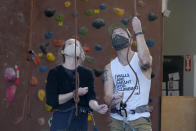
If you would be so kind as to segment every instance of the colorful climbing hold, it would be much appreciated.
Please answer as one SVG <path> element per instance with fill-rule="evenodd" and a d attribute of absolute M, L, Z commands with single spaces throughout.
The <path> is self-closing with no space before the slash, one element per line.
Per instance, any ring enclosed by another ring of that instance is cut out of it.
<path fill-rule="evenodd" d="M 62 14 L 60 14 L 56 16 L 56 21 L 57 21 L 59 26 L 62 26 L 63 25 L 63 21 L 64 17 Z"/>
<path fill-rule="evenodd" d="M 86 53 L 90 52 L 90 48 L 85 46 L 83 48 L 85 52 Z"/>
<path fill-rule="evenodd" d="M 78 17 L 79 15 L 79 13 L 75 11 L 75 12 L 72 13 L 73 18 L 74 17 Z"/>
<path fill-rule="evenodd" d="M 95 60 L 93 57 L 86 55 L 85 60 L 90 63 L 94 62 Z"/>
<path fill-rule="evenodd" d="M 83 0 L 81 1 L 88 2 L 88 0 L 87 0 Z"/>
<path fill-rule="evenodd" d="M 53 40 L 53 45 L 57 47 L 61 47 L 64 43 L 64 40 Z"/>
<path fill-rule="evenodd" d="M 99 8 L 102 10 L 104 10 L 108 7 L 107 6 L 105 3 L 101 3 L 103 4 L 100 4 Z"/>
<path fill-rule="evenodd" d="M 86 35 L 88 33 L 88 29 L 84 26 L 83 26 L 79 28 L 79 33 L 82 35 Z"/>
<path fill-rule="evenodd" d="M 98 9 L 94 9 L 94 13 L 97 14 L 101 13 L 100 12 L 100 10 Z"/>
<path fill-rule="evenodd" d="M 45 12 L 45 16 L 50 17 L 54 16 L 54 15 L 56 11 L 55 9 L 47 8 L 46 10 L 45 8 L 44 14 Z"/>
<path fill-rule="evenodd" d="M 93 9 L 89 9 L 85 11 L 85 14 L 88 16 L 92 16 L 94 12 Z"/>
<path fill-rule="evenodd" d="M 63 21 L 64 16 L 61 14 L 60 14 L 56 16 L 56 21 Z"/>
<path fill-rule="evenodd" d="M 123 9 L 117 8 L 113 8 L 114 13 L 118 16 L 123 16 L 125 12 L 125 10 Z"/>
<path fill-rule="evenodd" d="M 121 22 L 125 25 L 126 25 L 130 22 L 130 18 L 124 18 L 124 20 L 123 18 Z"/>
<path fill-rule="evenodd" d="M 47 111 L 51 111 L 52 110 L 52 106 L 51 106 L 47 104 L 45 104 L 45 110 Z"/>
<path fill-rule="evenodd" d="M 98 18 L 94 20 L 92 24 L 92 26 L 96 28 L 96 29 L 100 29 L 101 27 L 105 26 L 105 22 L 104 19 L 100 18 Z"/>
<path fill-rule="evenodd" d="M 43 89 L 39 89 L 38 92 L 38 99 L 42 102 L 43 102 L 46 95 L 45 90 Z"/>
<path fill-rule="evenodd" d="M 70 7 L 71 6 L 71 2 L 69 1 L 65 1 L 64 4 L 66 8 Z"/>
<path fill-rule="evenodd" d="M 54 46 L 59 47 L 60 47 L 64 44 L 64 40 L 54 40 L 53 42 Z"/>
<path fill-rule="evenodd" d="M 46 43 L 44 43 L 40 45 L 40 50 L 41 50 L 43 54 L 47 54 L 46 48 L 48 47 L 50 43 L 48 42 Z"/>
<path fill-rule="evenodd" d="M 154 40 L 146 40 L 146 43 L 148 47 L 153 47 L 154 45 Z"/>
<path fill-rule="evenodd" d="M 59 21 L 58 24 L 58 26 L 63 26 L 63 21 Z"/>
<path fill-rule="evenodd" d="M 6 91 L 6 99 L 10 102 L 12 102 L 14 99 L 17 87 L 15 85 L 11 85 L 13 86 L 8 87 Z"/>
<path fill-rule="evenodd" d="M 94 48 L 96 51 L 101 51 L 102 50 L 102 46 L 98 44 L 96 44 Z"/>
<path fill-rule="evenodd" d="M 43 53 L 39 52 L 41 53 L 38 53 L 39 58 L 40 57 L 43 57 Z"/>
<path fill-rule="evenodd" d="M 47 68 L 46 66 L 40 66 L 39 71 L 43 73 L 44 72 L 46 72 Z"/>
<path fill-rule="evenodd" d="M 16 73 L 14 69 L 15 68 L 9 67 L 7 69 L 6 67 L 4 74 L 4 78 L 6 82 L 14 82 L 16 79 Z"/>
<path fill-rule="evenodd" d="M 38 84 L 38 79 L 36 77 L 32 76 L 31 85 L 33 86 L 37 86 Z"/>
<path fill-rule="evenodd" d="M 53 34 L 53 32 L 49 32 L 45 34 L 45 38 L 48 39 L 52 38 Z"/>
<path fill-rule="evenodd" d="M 53 53 L 49 52 L 49 54 L 48 52 L 46 57 L 49 62 L 54 62 L 55 60 L 55 55 L 54 57 Z"/>
<path fill-rule="evenodd" d="M 153 21 L 157 19 L 158 17 L 155 13 L 151 12 L 150 12 L 148 16 L 148 20 L 151 21 Z"/>

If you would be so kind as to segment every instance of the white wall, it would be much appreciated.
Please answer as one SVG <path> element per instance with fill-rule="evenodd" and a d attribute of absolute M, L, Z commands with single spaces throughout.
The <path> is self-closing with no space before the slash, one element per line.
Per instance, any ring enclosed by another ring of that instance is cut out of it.
<path fill-rule="evenodd" d="M 171 14 L 169 18 L 164 18 L 164 38 L 163 51 L 163 55 L 179 55 L 183 56 L 189 53 L 192 57 L 192 71 L 190 72 L 184 72 L 184 86 L 183 84 L 184 90 L 184 95 L 187 96 L 193 96 L 194 88 L 194 71 L 193 66 L 194 68 L 193 61 L 193 55 L 196 54 L 196 10 L 195 6 L 196 4 L 196 0 L 169 0 L 168 3 L 168 9 L 171 10 Z"/>

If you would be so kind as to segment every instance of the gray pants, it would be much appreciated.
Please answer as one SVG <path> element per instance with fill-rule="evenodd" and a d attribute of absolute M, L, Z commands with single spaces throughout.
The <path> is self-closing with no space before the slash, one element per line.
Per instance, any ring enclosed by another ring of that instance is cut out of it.
<path fill-rule="evenodd" d="M 146 118 L 139 118 L 139 119 L 132 121 L 129 122 L 129 124 L 130 124 L 134 127 L 136 131 L 152 131 L 151 124 L 151 123 L 150 119 Z M 124 131 L 123 126 L 123 121 L 120 121 L 112 118 L 112 122 L 110 126 L 110 131 Z M 131 129 L 127 126 L 126 125 L 125 131 L 131 131 Z"/>

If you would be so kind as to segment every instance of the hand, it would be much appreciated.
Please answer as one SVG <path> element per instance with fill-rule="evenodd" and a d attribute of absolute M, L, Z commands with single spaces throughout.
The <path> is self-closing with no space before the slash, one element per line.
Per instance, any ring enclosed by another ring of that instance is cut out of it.
<path fill-rule="evenodd" d="M 133 17 L 132 21 L 132 25 L 134 33 L 142 32 L 141 22 L 137 17 Z"/>
<path fill-rule="evenodd" d="M 119 103 L 123 100 L 123 95 L 125 95 L 121 92 L 120 92 L 113 94 L 112 102 L 112 106 L 113 106 Z"/>
<path fill-rule="evenodd" d="M 107 112 L 108 108 L 108 106 L 106 104 L 102 104 L 98 106 L 97 112 L 101 114 L 105 114 Z"/>
<path fill-rule="evenodd" d="M 88 93 L 88 87 L 85 87 L 81 88 L 81 86 L 78 90 L 78 95 L 81 96 L 82 96 Z"/>

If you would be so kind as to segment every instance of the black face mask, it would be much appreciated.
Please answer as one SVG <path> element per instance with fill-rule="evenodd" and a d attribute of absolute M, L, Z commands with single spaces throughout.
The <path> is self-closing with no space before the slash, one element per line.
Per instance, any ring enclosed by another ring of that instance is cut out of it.
<path fill-rule="evenodd" d="M 129 44 L 129 39 L 125 37 L 118 34 L 116 34 L 112 39 L 112 44 L 113 48 L 117 51 L 127 47 Z"/>

